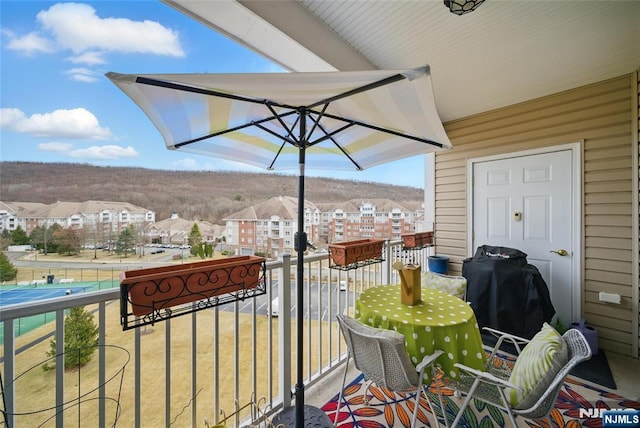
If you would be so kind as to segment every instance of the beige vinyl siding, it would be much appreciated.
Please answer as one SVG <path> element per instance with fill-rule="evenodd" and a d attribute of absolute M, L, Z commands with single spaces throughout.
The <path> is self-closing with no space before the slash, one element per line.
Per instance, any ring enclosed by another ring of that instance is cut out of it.
<path fill-rule="evenodd" d="M 631 98 L 633 81 L 628 74 L 620 77 L 445 124 L 446 130 L 453 144 L 453 150 L 436 154 L 435 162 L 435 229 L 437 253 L 450 256 L 450 272 L 460 274 L 463 259 L 467 256 L 467 159 L 475 158 L 578 142 L 583 142 L 583 251 L 584 261 L 582 302 L 583 316 L 599 331 L 600 347 L 632 356 L 632 318 L 632 286 L 632 256 L 633 216 L 632 107 Z M 598 291 L 621 293 L 622 305 L 606 305 L 598 301 Z"/>
<path fill-rule="evenodd" d="M 636 282 L 633 288 L 632 299 L 639 307 L 635 309 L 637 317 L 634 322 L 635 330 L 633 333 L 637 339 L 634 355 L 637 359 L 640 355 L 640 266 L 637 264 L 640 259 L 640 186 L 639 178 L 640 180 L 640 70 L 637 70 L 633 79 L 635 83 L 635 91 L 637 95 L 635 99 L 632 103 L 635 117 L 635 128 L 634 133 L 636 138 L 634 146 L 635 150 L 634 156 L 635 160 L 634 170 L 636 171 L 634 195 L 633 205 L 635 209 L 634 215 L 635 223 L 633 227 L 635 233 L 632 235 L 635 245 L 636 243 L 635 253 L 638 257 L 634 266 L 633 276 Z"/>

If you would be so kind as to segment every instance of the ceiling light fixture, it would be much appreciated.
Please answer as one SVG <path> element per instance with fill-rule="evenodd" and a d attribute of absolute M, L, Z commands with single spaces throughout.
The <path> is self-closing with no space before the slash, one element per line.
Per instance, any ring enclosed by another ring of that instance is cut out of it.
<path fill-rule="evenodd" d="M 477 9 L 485 0 L 444 0 L 444 5 L 449 9 L 451 13 L 458 15 L 463 15 L 473 11 Z"/>

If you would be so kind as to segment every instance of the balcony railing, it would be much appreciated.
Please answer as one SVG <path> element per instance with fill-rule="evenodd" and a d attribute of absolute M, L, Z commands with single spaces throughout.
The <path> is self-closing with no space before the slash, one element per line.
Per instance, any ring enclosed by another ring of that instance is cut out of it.
<path fill-rule="evenodd" d="M 427 251 L 401 251 L 401 242 L 387 242 L 384 262 L 345 272 L 329 269 L 328 254 L 305 255 L 304 287 L 304 308 L 295 307 L 297 259 L 286 255 L 267 264 L 267 295 L 205 310 L 133 330 L 122 331 L 119 319 L 119 288 L 36 301 L 4 307 L 0 313 L 4 337 L 1 378 L 4 427 L 37 426 L 47 419 L 61 426 L 114 426 L 200 426 L 217 423 L 228 415 L 242 409 L 226 425 L 236 425 L 265 413 L 271 415 L 292 404 L 291 389 L 295 382 L 295 317 L 304 317 L 304 378 L 306 387 L 314 385 L 344 361 L 346 348 L 340 337 L 335 315 L 339 313 L 352 313 L 355 300 L 362 290 L 379 284 L 400 282 L 391 264 L 399 258 L 410 258 L 426 267 Z M 78 305 L 93 313 L 98 329 L 98 346 L 92 360 L 80 369 L 64 370 L 65 313 Z M 22 318 L 54 312 L 56 319 L 25 335 L 16 335 Z M 47 358 L 51 338 L 55 339 L 55 370 L 46 372 L 36 367 Z M 128 350 L 130 360 L 110 357 L 109 347 Z M 256 403 L 260 412 L 246 403 Z M 125 368 L 121 378 L 115 375 Z"/>

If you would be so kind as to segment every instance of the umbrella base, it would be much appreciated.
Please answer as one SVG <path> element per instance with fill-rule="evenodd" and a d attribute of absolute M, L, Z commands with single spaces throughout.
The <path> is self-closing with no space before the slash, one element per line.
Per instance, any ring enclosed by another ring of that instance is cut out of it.
<path fill-rule="evenodd" d="M 306 428 L 308 427 L 329 428 L 333 426 L 328 416 L 321 410 L 313 406 L 305 405 L 304 408 L 304 422 L 303 426 Z M 295 421 L 296 411 L 295 407 L 289 407 L 273 417 L 272 422 L 272 426 L 295 427 Z"/>

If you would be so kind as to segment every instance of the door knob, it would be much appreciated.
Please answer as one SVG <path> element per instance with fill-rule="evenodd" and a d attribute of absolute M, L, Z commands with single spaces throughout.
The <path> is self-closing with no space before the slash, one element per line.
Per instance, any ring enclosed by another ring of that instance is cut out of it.
<path fill-rule="evenodd" d="M 557 250 L 552 250 L 549 252 L 554 253 L 555 253 L 561 256 L 567 256 L 568 254 L 568 252 L 564 249 L 561 249 Z"/>

